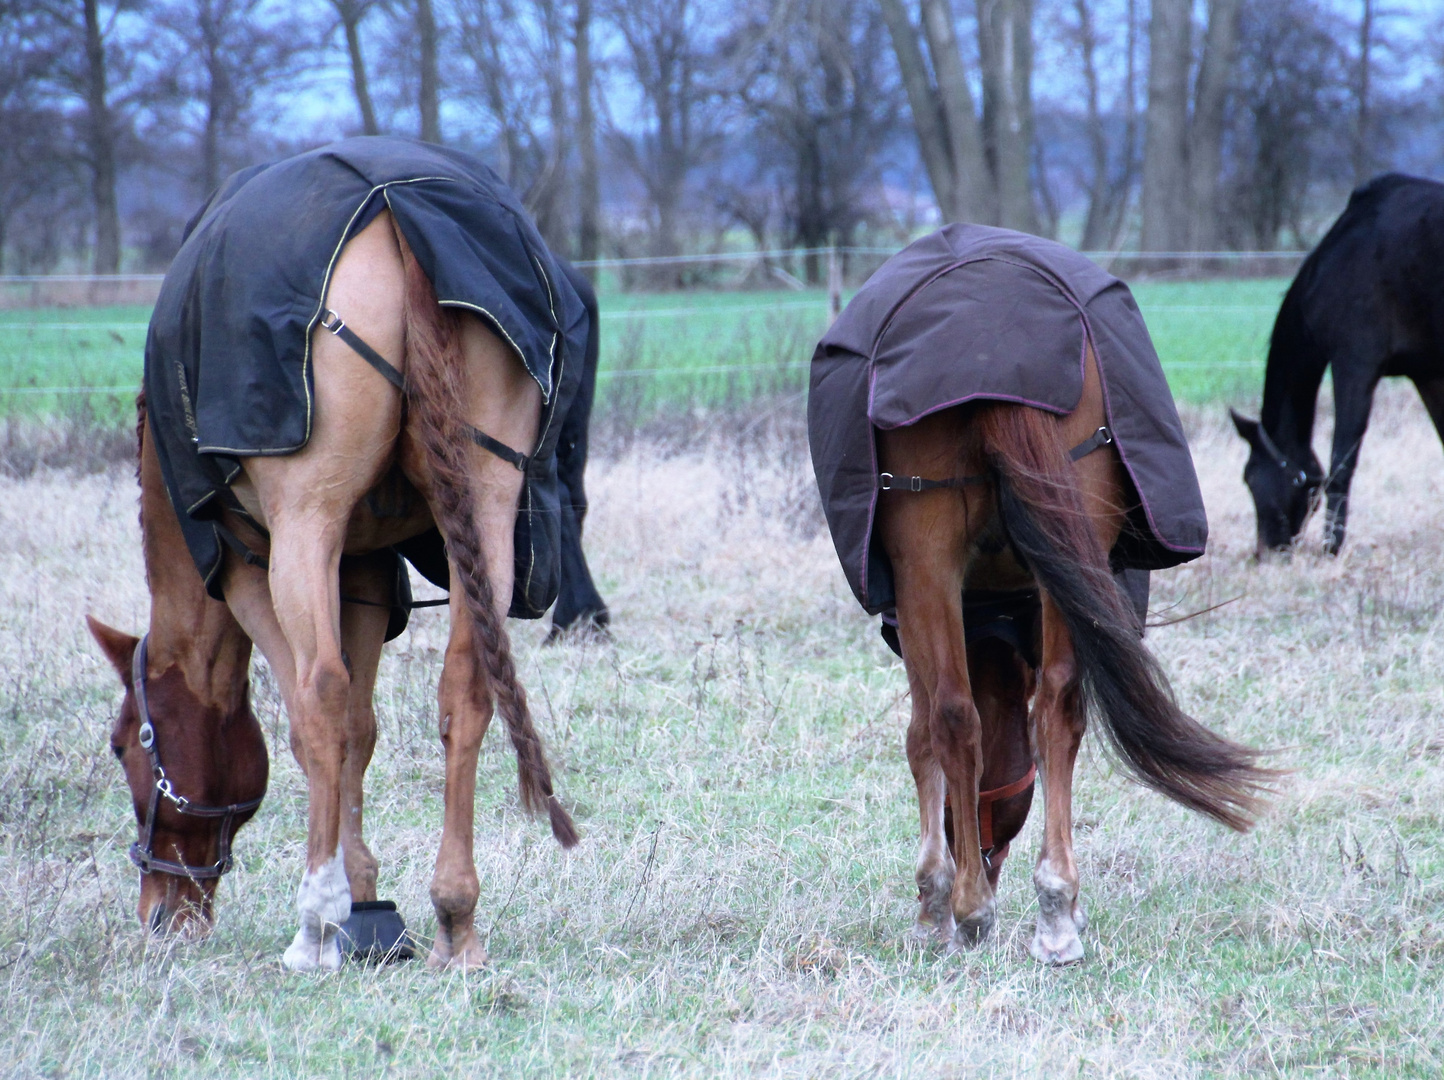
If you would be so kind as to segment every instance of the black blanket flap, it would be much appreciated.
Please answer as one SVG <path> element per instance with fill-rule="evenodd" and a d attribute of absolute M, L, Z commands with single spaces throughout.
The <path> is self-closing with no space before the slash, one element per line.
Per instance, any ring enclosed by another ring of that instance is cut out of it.
<path fill-rule="evenodd" d="M 397 137 L 349 139 L 275 164 L 247 169 L 227 179 L 193 221 L 161 290 L 150 324 L 145 355 L 145 389 L 162 470 L 195 563 L 212 595 L 220 599 L 217 575 L 223 550 L 211 522 L 243 456 L 292 454 L 307 444 L 315 407 L 310 337 L 322 315 L 331 274 L 344 243 L 389 208 L 442 304 L 474 312 L 514 348 L 544 393 L 543 438 L 528 469 L 515 533 L 516 576 L 511 615 L 539 618 L 555 598 L 560 575 L 556 443 L 562 419 L 578 388 L 589 323 L 586 309 L 540 237 L 516 195 L 484 163 L 457 151 Z"/>

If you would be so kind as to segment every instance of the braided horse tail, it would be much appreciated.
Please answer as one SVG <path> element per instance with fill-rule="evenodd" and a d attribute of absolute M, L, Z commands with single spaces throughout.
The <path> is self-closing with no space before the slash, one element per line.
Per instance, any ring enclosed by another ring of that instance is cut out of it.
<path fill-rule="evenodd" d="M 431 283 L 397 228 L 405 275 L 404 301 L 408 406 L 418 422 L 419 438 L 432 476 L 435 502 L 447 549 L 459 577 L 451 587 L 460 587 L 473 627 L 472 641 L 478 668 L 484 671 L 517 755 L 521 806 L 530 814 L 548 813 L 553 834 L 564 847 L 573 847 L 580 841 L 574 823 L 556 797 L 542 744 L 531 719 L 525 693 L 518 681 L 510 645 L 482 555 L 476 493 L 466 459 L 474 446 L 455 404 L 465 399 L 461 391 L 466 368 L 457 313 L 440 307 Z"/>

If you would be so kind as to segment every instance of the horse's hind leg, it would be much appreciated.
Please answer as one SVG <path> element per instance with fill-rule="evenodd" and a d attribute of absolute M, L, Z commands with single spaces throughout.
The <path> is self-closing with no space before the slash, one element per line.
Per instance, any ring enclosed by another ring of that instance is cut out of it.
<path fill-rule="evenodd" d="M 450 597 L 451 632 L 438 693 L 439 729 L 446 760 L 444 824 L 430 893 L 439 926 L 429 963 L 433 967 L 471 967 L 486 962 L 486 953 L 473 925 L 479 888 L 474 859 L 474 814 L 477 764 L 480 747 L 493 715 L 494 691 L 488 671 L 482 666 L 466 589 L 457 585 Z M 419 404 L 408 426 L 407 474 L 426 497 L 445 535 L 453 583 L 467 580 L 457 558 L 465 553 L 471 566 L 484 573 L 493 595 L 495 624 L 501 628 L 509 609 L 514 579 L 513 538 L 523 478 L 513 465 L 477 446 L 465 446 L 465 476 L 436 477 L 427 463 L 442 460 L 441 448 L 421 449 L 426 439 L 436 437 L 421 421 Z M 459 409 L 467 422 L 506 445 L 529 452 L 535 443 L 540 413 L 540 390 L 514 353 L 473 316 L 460 317 L 460 347 L 466 363 L 456 391 L 460 399 L 447 405 Z M 459 515 L 443 504 L 468 490 L 475 520 L 459 523 L 459 535 L 448 531 L 446 523 Z"/>
<path fill-rule="evenodd" d="M 907 740 L 909 759 L 918 790 L 922 835 L 917 874 L 921 905 L 917 923 L 923 932 L 953 930 L 955 942 L 970 946 L 985 937 L 995 923 L 995 898 L 982 861 L 976 806 L 983 766 L 981 719 L 972 694 L 962 622 L 963 577 L 974 530 L 986 522 L 992 498 L 985 488 L 884 495 L 879 510 L 880 533 L 894 570 L 900 643 L 914 695 L 913 717 Z M 895 474 L 948 475 L 959 467 L 957 418 L 941 414 L 907 428 L 879 433 L 881 466 Z M 952 800 L 955 848 L 949 855 L 944 832 L 943 793 Z"/>
<path fill-rule="evenodd" d="M 1046 593 L 1042 594 L 1043 658 L 1033 715 L 1035 728 L 1034 741 L 1040 762 L 1045 799 L 1045 823 L 1042 849 L 1033 874 L 1039 902 L 1039 912 L 1031 952 L 1036 959 L 1049 964 L 1067 964 L 1083 958 L 1083 947 L 1079 934 L 1087 925 L 1079 899 L 1079 877 L 1073 850 L 1071 801 L 1074 768 L 1085 725 L 1072 641 L 1061 616 Z"/>
<path fill-rule="evenodd" d="M 931 721 L 932 708 L 929 688 L 913 668 L 908 667 L 908 677 L 912 701 L 911 717 L 906 738 L 907 757 L 917 790 L 920 819 L 920 843 L 915 873 L 918 889 L 919 908 L 913 932 L 920 941 L 935 937 L 945 944 L 951 943 L 956 927 L 950 900 L 957 869 L 946 832 L 945 821 L 946 778 L 932 748 Z"/>

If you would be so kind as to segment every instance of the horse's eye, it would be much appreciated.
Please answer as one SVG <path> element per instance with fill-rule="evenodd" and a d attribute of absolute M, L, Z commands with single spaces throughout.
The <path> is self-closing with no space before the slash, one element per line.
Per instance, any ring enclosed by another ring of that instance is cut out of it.
<path fill-rule="evenodd" d="M 112 752 L 118 761 L 119 760 L 123 759 L 124 753 L 124 747 L 120 745 L 112 744 L 111 747 Z"/>

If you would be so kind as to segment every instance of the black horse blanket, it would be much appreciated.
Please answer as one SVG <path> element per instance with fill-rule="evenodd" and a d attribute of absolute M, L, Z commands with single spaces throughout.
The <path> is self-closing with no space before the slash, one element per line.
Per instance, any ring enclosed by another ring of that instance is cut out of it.
<path fill-rule="evenodd" d="M 956 223 L 919 240 L 888 260 L 866 283 L 818 344 L 811 366 L 808 424 L 813 462 L 826 517 L 843 570 L 859 602 L 872 615 L 895 607 L 892 567 L 873 537 L 878 481 L 874 431 L 907 426 L 936 411 L 976 400 L 1011 401 L 1065 415 L 1075 409 L 1082 395 L 1086 342 L 1093 346 L 1105 393 L 1107 422 L 1137 495 L 1125 529 L 1111 555 L 1114 569 L 1161 570 L 1201 555 L 1207 538 L 1206 518 L 1193 464 L 1170 392 L 1141 315 L 1126 285 L 1062 244 L 1003 229 Z"/>
<path fill-rule="evenodd" d="M 218 600 L 222 541 L 214 523 L 243 456 L 291 454 L 305 446 L 311 433 L 314 385 L 310 356 L 311 333 L 323 315 L 330 276 L 344 243 L 389 208 L 443 305 L 472 311 L 511 344 L 540 387 L 544 398 L 541 438 L 528 467 L 515 533 L 516 575 L 511 615 L 539 618 L 558 594 L 560 522 L 556 448 L 565 417 L 581 383 L 590 327 L 588 311 L 513 192 L 483 163 L 461 152 L 399 138 L 352 138 L 275 164 L 243 170 L 226 181 L 192 222 L 165 281 L 151 319 L 145 353 L 145 394 L 166 485 L 199 572 Z M 422 573 L 444 587 L 447 583 L 438 533 L 409 543 L 404 551 Z M 370 376 L 358 356 L 358 377 Z"/>

